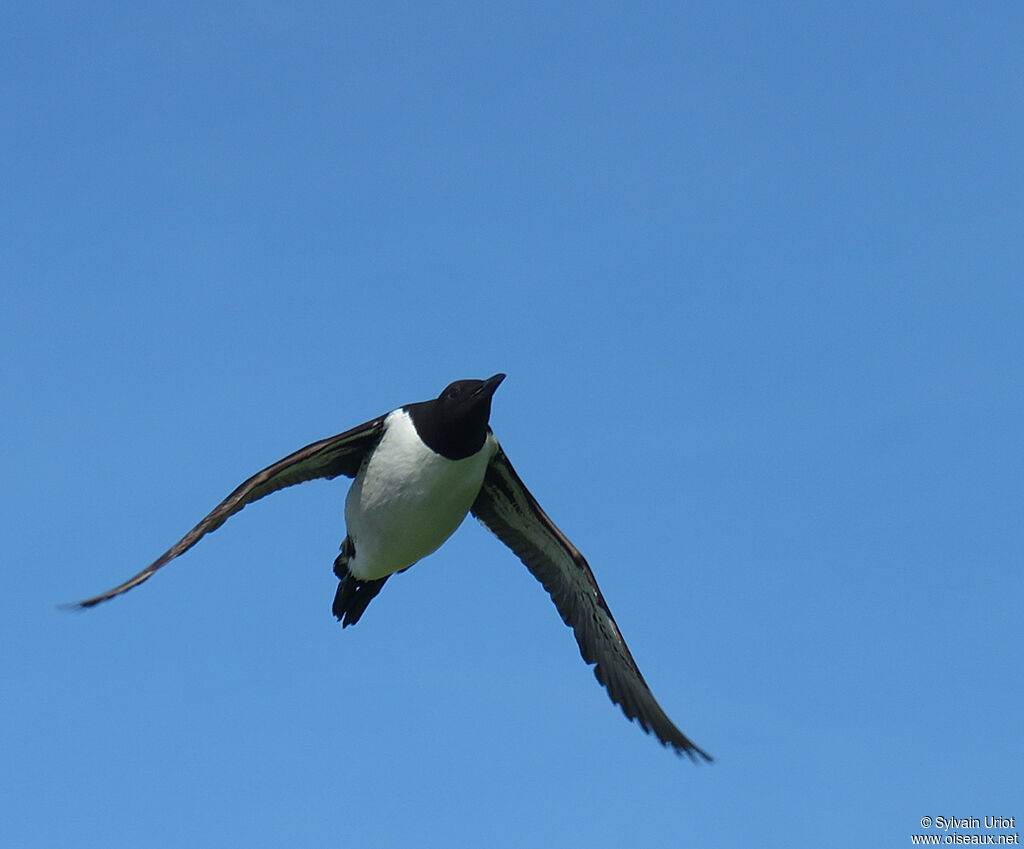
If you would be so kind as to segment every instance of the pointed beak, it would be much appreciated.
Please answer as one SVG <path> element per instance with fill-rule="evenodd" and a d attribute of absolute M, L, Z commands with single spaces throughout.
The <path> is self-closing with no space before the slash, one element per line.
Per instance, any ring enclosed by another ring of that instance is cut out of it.
<path fill-rule="evenodd" d="M 498 373 L 483 382 L 481 386 L 474 392 L 474 396 L 487 397 L 491 397 L 506 376 L 504 373 Z"/>

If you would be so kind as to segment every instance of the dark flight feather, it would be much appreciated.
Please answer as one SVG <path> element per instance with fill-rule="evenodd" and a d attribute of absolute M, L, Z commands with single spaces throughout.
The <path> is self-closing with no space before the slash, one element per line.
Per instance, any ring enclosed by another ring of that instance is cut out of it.
<path fill-rule="evenodd" d="M 595 675 L 627 717 L 638 722 L 645 731 L 655 734 L 662 743 L 695 759 L 698 755 L 708 761 L 713 759 L 684 735 L 671 721 L 657 702 L 643 678 L 618 628 L 584 557 L 553 523 L 523 483 L 500 448 L 488 468 L 481 491 L 471 509 L 472 514 L 513 551 L 548 591 L 565 623 L 573 629 L 583 658 L 589 664 L 595 664 Z"/>
<path fill-rule="evenodd" d="M 69 606 L 73 608 L 88 608 L 121 594 L 141 584 L 159 569 L 192 547 L 206 534 L 217 529 L 231 516 L 243 509 L 246 505 L 280 489 L 306 481 L 343 475 L 355 477 L 363 460 L 378 441 L 383 430 L 384 415 L 337 435 L 313 443 L 293 453 L 255 474 L 240 485 L 190 531 L 155 561 L 133 577 L 104 593 Z"/>

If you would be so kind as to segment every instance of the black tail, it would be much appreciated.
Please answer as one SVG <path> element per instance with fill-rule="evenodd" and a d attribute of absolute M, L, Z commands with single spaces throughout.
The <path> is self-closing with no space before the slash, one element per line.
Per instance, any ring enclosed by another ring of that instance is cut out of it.
<path fill-rule="evenodd" d="M 334 562 L 334 573 L 341 580 L 333 603 L 333 614 L 341 622 L 343 627 L 355 624 L 359 619 L 369 603 L 379 592 L 389 576 L 380 579 L 364 581 L 356 578 L 348 570 L 347 565 L 350 558 L 354 553 L 354 548 L 350 538 L 347 536 L 341 547 L 341 552 Z"/>

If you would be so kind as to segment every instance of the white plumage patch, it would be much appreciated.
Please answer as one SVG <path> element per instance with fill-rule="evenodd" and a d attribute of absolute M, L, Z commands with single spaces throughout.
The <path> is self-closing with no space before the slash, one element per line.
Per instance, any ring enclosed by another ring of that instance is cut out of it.
<path fill-rule="evenodd" d="M 437 549 L 461 525 L 480 489 L 487 467 L 498 446 L 490 433 L 481 450 L 465 459 L 450 460 L 434 452 L 422 442 L 409 415 L 399 408 L 387 416 L 381 441 L 357 476 L 347 495 L 345 514 L 348 532 L 356 552 L 348 563 L 349 572 L 362 581 L 379 579 L 410 566 Z"/>

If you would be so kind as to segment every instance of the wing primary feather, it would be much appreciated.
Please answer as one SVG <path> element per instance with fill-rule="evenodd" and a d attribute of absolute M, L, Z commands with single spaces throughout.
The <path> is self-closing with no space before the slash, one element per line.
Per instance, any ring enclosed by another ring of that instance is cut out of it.
<path fill-rule="evenodd" d="M 252 502 L 280 489 L 310 480 L 335 477 L 339 475 L 355 477 L 363 460 L 382 435 L 384 415 L 344 432 L 312 443 L 258 472 L 241 484 L 191 530 L 155 561 L 134 576 L 104 593 L 63 607 L 79 610 L 89 608 L 119 595 L 143 583 L 159 569 L 191 548 L 205 535 L 217 529 L 230 517 Z"/>
<path fill-rule="evenodd" d="M 471 509 L 474 516 L 516 554 L 549 593 L 564 622 L 572 628 L 585 663 L 594 665 L 595 676 L 625 715 L 679 754 L 711 761 L 712 757 L 696 745 L 674 725 L 654 698 L 626 644 L 585 558 L 553 523 L 520 479 L 503 451 L 499 449 L 488 468 L 482 488 Z"/>

